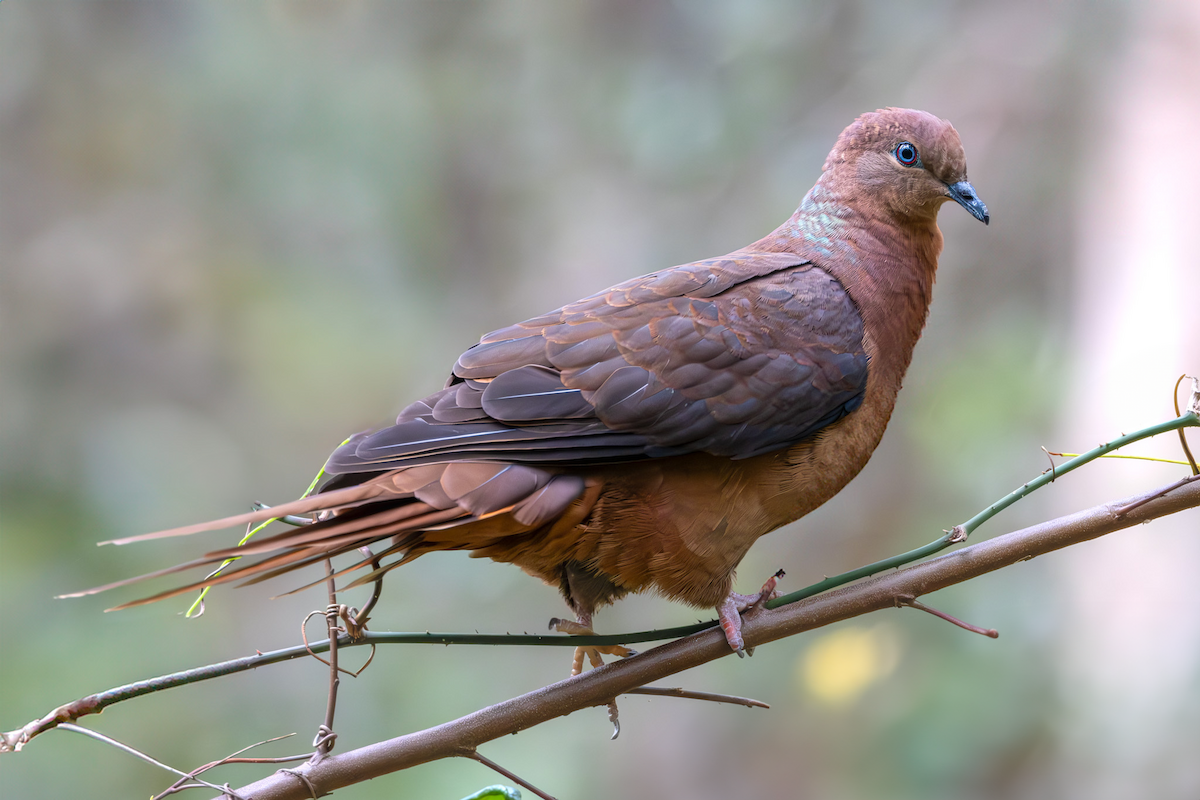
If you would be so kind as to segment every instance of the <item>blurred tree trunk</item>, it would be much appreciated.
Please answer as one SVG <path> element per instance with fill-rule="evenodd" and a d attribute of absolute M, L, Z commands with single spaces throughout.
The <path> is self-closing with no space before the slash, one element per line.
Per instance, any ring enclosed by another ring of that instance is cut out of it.
<path fill-rule="evenodd" d="M 1124 56 L 1115 63 L 1090 129 L 1097 132 L 1083 155 L 1091 182 L 1082 187 L 1077 247 L 1075 328 L 1077 361 L 1071 406 L 1066 409 L 1059 444 L 1065 448 L 1089 448 L 1100 435 L 1170 414 L 1169 391 L 1180 373 L 1200 374 L 1200 228 L 1193 194 L 1200 183 L 1200 5 L 1191 0 L 1157 0 L 1129 9 L 1134 31 Z M 1180 615 L 1193 616 L 1200 607 L 1200 538 L 1194 515 L 1164 520 L 1159 528 L 1137 530 L 1068 552 L 1058 562 L 1068 599 L 1060 633 L 1061 658 L 1056 660 L 1062 706 L 1058 733 L 1058 796 L 1070 798 L 1200 797 L 1200 764 L 1192 750 L 1200 715 L 1200 628 L 1180 624 Z M 1183 468 L 1111 461 L 1063 490 L 1057 513 L 1087 505 L 1098 495 L 1118 496 L 1182 473 Z M 1137 452 L 1181 459 L 1177 438 L 1163 436 Z"/>

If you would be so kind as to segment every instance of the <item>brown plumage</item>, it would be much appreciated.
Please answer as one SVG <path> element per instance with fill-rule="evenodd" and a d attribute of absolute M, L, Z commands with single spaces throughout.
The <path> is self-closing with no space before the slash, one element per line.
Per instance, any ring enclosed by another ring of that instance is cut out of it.
<path fill-rule="evenodd" d="M 986 224 L 989 216 L 967 179 L 963 149 L 953 126 L 922 111 L 887 109 L 862 115 L 841 134 L 819 180 L 793 216 L 772 234 L 731 254 L 638 277 L 539 317 L 490 333 L 458 359 L 445 389 L 406 408 L 392 427 L 354 438 L 331 455 L 325 469 L 335 477 L 315 496 L 267 510 L 130 539 L 118 543 L 246 524 L 288 514 L 316 514 L 316 522 L 208 555 L 157 575 L 249 555 L 237 569 L 126 605 L 158 600 L 213 583 L 270 577 L 375 543 L 384 566 L 357 579 L 361 583 L 432 550 L 462 550 L 513 564 L 559 588 L 584 625 L 597 607 L 631 592 L 652 591 L 692 605 L 718 608 L 732 647 L 741 651 L 738 611 L 754 598 L 731 595 L 734 570 L 756 538 L 809 512 L 833 496 L 859 472 L 880 440 L 927 315 L 942 238 L 935 219 L 941 203 L 953 199 Z"/>

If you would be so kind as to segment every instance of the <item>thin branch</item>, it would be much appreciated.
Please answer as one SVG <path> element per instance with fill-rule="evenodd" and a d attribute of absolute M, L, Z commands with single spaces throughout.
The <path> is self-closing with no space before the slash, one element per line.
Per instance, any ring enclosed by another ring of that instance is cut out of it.
<path fill-rule="evenodd" d="M 642 686 L 623 693 L 629 695 L 642 695 L 672 697 L 738 705 L 768 709 L 770 705 L 761 701 L 750 698 L 721 694 L 694 691 L 681 688 Z"/>
<path fill-rule="evenodd" d="M 460 756 L 482 744 L 584 708 L 606 703 L 610 698 L 677 673 L 732 654 L 721 631 L 711 630 L 659 646 L 635 656 L 495 705 L 438 726 L 328 757 L 320 765 L 302 765 L 296 772 L 305 776 L 320 794 L 433 760 Z M 1200 505 L 1200 480 L 1149 501 L 1118 518 L 1112 511 L 1123 503 L 1100 506 L 987 540 L 926 562 L 776 609 L 759 609 L 745 616 L 742 631 L 747 644 L 756 646 L 895 605 L 900 597 L 917 597 L 1059 549 Z M 256 800 L 306 800 L 306 791 L 289 778 L 273 775 L 238 790 Z"/>
<path fill-rule="evenodd" d="M 1200 474 L 1193 474 L 1180 479 L 1173 483 L 1147 493 L 1123 505 L 1113 509 L 1113 516 L 1119 517 L 1124 515 L 1155 498 L 1163 496 L 1185 485 L 1200 479 Z"/>
<path fill-rule="evenodd" d="M 60 724 L 98 713 L 115 704 L 153 693 L 243 672 L 328 651 L 331 643 L 326 639 L 173 673 L 124 685 L 84 697 L 62 705 L 19 729 L 0 734 L 0 753 L 19 750 L 34 737 Z M 622 642 L 649 642 L 678 638 L 718 625 L 715 620 L 707 623 L 633 633 L 589 636 L 486 634 L 431 632 L 365 632 L 356 641 L 348 635 L 338 636 L 338 646 L 342 648 L 367 645 L 374 647 L 381 644 L 474 645 L 493 646 L 506 645 L 574 647 L 580 644 L 618 644 Z"/>
<path fill-rule="evenodd" d="M 1180 427 L 1177 431 L 1181 446 L 1193 475 L 1200 475 L 1200 468 L 1189 447 L 1184 430 Z M 1188 411 L 1200 415 L 1200 378 L 1192 377 L 1192 391 Z M 1178 397 L 1178 387 L 1188 375 L 1184 374 L 1179 377 L 1173 390 L 1172 397 L 1177 416 L 1181 415 Z"/>
<path fill-rule="evenodd" d="M 532 792 L 544 800 L 556 800 L 554 797 L 545 792 L 488 758 L 474 750 L 465 756 L 475 760 Z"/>
<path fill-rule="evenodd" d="M 994 639 L 999 637 L 998 630 L 985 628 L 961 620 L 947 613 L 926 605 L 910 596 L 902 596 L 897 598 L 897 605 L 911 607 L 928 613 L 963 629 L 975 633 Z"/>
<path fill-rule="evenodd" d="M 242 800 L 240 793 L 229 792 L 226 787 L 222 787 L 208 782 L 163 763 L 129 745 L 125 744 L 106 735 L 84 727 L 66 723 L 57 726 L 61 730 L 79 733 L 95 739 L 123 751 L 164 770 L 193 781 L 198 785 L 206 786 L 217 791 L 222 791 L 238 800 Z"/>
<path fill-rule="evenodd" d="M 382 574 L 374 583 L 372 595 L 366 604 L 347 623 L 350 628 L 349 632 L 354 639 L 364 631 L 371 612 L 380 599 L 382 592 L 384 575 Z M 369 546 L 360 547 L 358 551 L 370 559 L 370 564 L 373 572 L 378 572 L 380 568 L 380 562 L 378 557 L 374 555 Z"/>
<path fill-rule="evenodd" d="M 336 742 L 337 735 L 333 728 L 335 715 L 338 690 L 340 683 L 338 660 L 338 605 L 332 560 L 326 558 L 325 565 L 327 580 L 328 604 L 325 615 L 329 640 L 329 682 L 327 694 L 327 704 L 324 722 L 319 727 L 318 732 L 313 741 L 314 752 L 310 763 L 319 763 L 333 748 Z"/>
<path fill-rule="evenodd" d="M 207 763 L 192 770 L 165 790 L 152 797 L 151 800 L 158 800 L 189 788 L 198 788 L 203 785 L 199 783 L 187 783 L 202 773 L 222 765 L 233 763 L 267 763 L 274 764 L 291 763 L 308 759 L 311 754 L 270 758 L 240 757 L 242 753 L 263 745 L 289 738 L 295 734 L 290 733 L 258 742 L 244 747 L 221 759 Z"/>

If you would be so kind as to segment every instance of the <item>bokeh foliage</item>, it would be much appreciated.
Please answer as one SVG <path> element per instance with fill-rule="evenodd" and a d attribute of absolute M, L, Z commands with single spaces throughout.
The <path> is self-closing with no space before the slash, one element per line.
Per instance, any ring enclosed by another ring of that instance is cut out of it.
<path fill-rule="evenodd" d="M 886 441 L 865 473 L 828 507 L 758 544 L 742 567 L 743 591 L 783 565 L 791 588 L 927 541 L 1045 466 L 1040 450 L 1059 412 L 1072 281 L 1070 237 L 1083 137 L 1128 38 L 1122 4 L 811 2 L 324 2 L 38 3 L 9 0 L 0 5 L 0 600 L 0 724 L 10 729 L 66 700 L 122 682 L 295 642 L 297 620 L 325 602 L 320 591 L 268 602 L 285 585 L 213 593 L 203 619 L 184 622 L 181 602 L 103 616 L 116 597 L 54 603 L 49 596 L 184 560 L 200 541 L 95 550 L 91 542 L 295 497 L 336 443 L 439 386 L 452 359 L 482 333 L 655 268 L 726 252 L 763 235 L 788 215 L 814 180 L 834 136 L 859 112 L 890 104 L 921 107 L 954 121 L 966 144 L 973 182 L 994 212 L 989 230 L 951 206 L 942 213 L 946 244 L 932 318 Z M 763 649 L 752 661 L 725 660 L 679 680 L 690 688 L 755 696 L 773 704 L 769 713 L 657 698 L 623 700 L 623 736 L 611 745 L 602 711 L 578 714 L 487 747 L 489 756 L 563 798 L 648 797 L 996 798 L 1053 796 L 1064 778 L 1054 758 L 1071 718 L 1050 672 L 1058 620 L 1054 576 L 1036 563 L 941 593 L 932 602 L 1004 632 L 998 644 L 902 610 Z M 325 674 L 317 663 L 295 663 L 138 702 L 86 721 L 181 768 L 290 730 L 306 741 L 322 715 Z M 359 680 L 342 682 L 339 749 L 438 723 L 564 676 L 568 661 L 559 651 L 389 648 Z M 382 630 L 536 630 L 561 609 L 555 593 L 506 566 L 436 554 L 392 576 L 373 626 Z M 0 766 L 5 797 L 142 797 L 170 780 L 88 739 L 52 733 Z M 350 797 L 462 797 L 492 779 L 480 766 L 440 762 L 345 791 Z M 604 631 L 684 624 L 705 613 L 637 597 L 598 617 Z M 1034 498 L 992 524 L 1005 529 L 1037 520 L 1047 507 Z M 259 770 L 239 766 L 220 779 L 244 784 Z"/>

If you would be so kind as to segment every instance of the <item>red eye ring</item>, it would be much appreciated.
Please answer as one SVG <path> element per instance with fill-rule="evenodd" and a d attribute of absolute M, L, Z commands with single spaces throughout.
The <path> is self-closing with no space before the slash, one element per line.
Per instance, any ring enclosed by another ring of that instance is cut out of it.
<path fill-rule="evenodd" d="M 918 166 L 920 163 L 920 157 L 916 147 L 910 142 L 905 141 L 900 143 L 894 148 L 893 153 L 898 162 L 904 166 L 909 167 Z"/>

